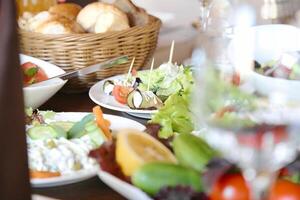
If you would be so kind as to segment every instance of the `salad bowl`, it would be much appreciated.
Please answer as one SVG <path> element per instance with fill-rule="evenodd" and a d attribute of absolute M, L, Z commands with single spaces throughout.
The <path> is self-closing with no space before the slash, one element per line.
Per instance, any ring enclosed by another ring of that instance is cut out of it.
<path fill-rule="evenodd" d="M 262 25 L 260 26 L 256 26 L 251 28 L 250 32 L 253 37 L 254 35 L 254 47 L 253 56 L 254 60 L 261 64 L 267 63 L 271 61 L 276 61 L 280 60 L 283 55 L 287 52 L 295 52 L 300 50 L 300 29 L 293 26 L 285 25 Z M 272 97 L 272 95 L 276 96 L 276 94 L 285 93 L 285 100 L 290 101 L 296 101 L 300 100 L 300 94 L 296 91 L 300 90 L 300 80 L 290 80 L 282 78 L 269 76 L 258 73 L 256 70 L 252 69 L 248 75 L 244 78 L 245 82 L 250 84 L 257 93 L 264 96 Z M 239 41 L 239 37 L 236 37 L 230 42 L 228 50 L 229 59 L 233 61 L 232 54 L 233 46 Z"/>
<path fill-rule="evenodd" d="M 28 107 L 37 108 L 47 101 L 49 99 L 57 92 L 62 88 L 67 81 L 64 81 L 60 79 L 55 79 L 47 81 L 47 84 L 32 86 L 23 87 L 24 99 L 25 107 Z M 48 62 L 29 56 L 21 54 L 20 55 L 20 63 L 23 64 L 27 62 L 30 62 L 36 64 L 39 68 L 43 69 L 49 79 L 50 78 L 65 73 L 65 71 L 57 66 Z"/>

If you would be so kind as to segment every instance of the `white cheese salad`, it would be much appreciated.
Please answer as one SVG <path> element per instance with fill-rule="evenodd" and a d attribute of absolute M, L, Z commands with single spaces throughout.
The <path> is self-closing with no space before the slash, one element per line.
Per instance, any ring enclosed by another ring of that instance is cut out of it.
<path fill-rule="evenodd" d="M 26 113 L 26 128 L 29 166 L 30 170 L 31 178 L 49 178 L 73 173 L 80 170 L 94 169 L 97 163 L 91 158 L 88 155 L 90 151 L 100 146 L 104 142 L 110 138 L 107 136 L 109 129 L 109 121 L 105 125 L 105 120 L 102 115 L 98 113 L 88 114 L 79 121 L 75 122 L 67 121 L 57 121 L 53 120 L 55 113 L 51 111 L 45 112 L 36 110 L 28 109 Z M 99 105 L 92 110 L 101 110 Z M 99 121 L 104 123 L 99 126 L 98 123 Z"/>

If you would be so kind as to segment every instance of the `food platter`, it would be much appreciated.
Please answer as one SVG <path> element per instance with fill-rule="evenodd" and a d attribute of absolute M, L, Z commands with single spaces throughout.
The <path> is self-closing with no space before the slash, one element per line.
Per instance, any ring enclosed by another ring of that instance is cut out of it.
<path fill-rule="evenodd" d="M 101 106 L 109 109 L 127 113 L 131 115 L 146 119 L 150 119 L 152 114 L 156 113 L 158 111 L 154 110 L 135 110 L 131 109 L 127 106 L 117 102 L 114 98 L 113 96 L 108 95 L 103 92 L 103 86 L 106 80 L 108 80 L 109 79 L 105 79 L 101 81 L 92 86 L 89 92 L 89 97 L 97 104 Z M 118 76 L 110 77 L 109 80 L 116 80 L 121 79 L 125 77 L 125 75 L 116 75 Z"/>
<path fill-rule="evenodd" d="M 77 173 L 72 173 L 64 175 L 57 177 L 46 178 L 40 179 L 31 179 L 31 183 L 33 187 L 51 187 L 56 186 L 65 185 L 82 181 L 92 177 L 96 175 L 97 173 L 98 166 L 96 164 L 95 167 L 87 170 L 80 170 L 75 172 Z M 144 130 L 145 128 L 143 125 L 135 121 L 125 118 L 117 116 L 111 115 L 104 115 L 107 120 L 111 121 L 111 129 L 113 132 L 126 128 L 132 128 L 140 130 Z M 80 120 L 89 113 L 77 112 L 63 112 L 61 113 L 56 113 L 56 114 L 53 120 L 56 121 L 78 121 Z"/>

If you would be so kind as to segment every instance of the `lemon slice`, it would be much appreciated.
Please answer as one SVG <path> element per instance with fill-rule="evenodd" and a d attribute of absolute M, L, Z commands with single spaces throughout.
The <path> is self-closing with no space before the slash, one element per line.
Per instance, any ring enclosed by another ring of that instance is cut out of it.
<path fill-rule="evenodd" d="M 175 157 L 170 150 L 157 140 L 151 136 L 146 133 L 135 130 L 123 130 L 118 133 L 116 139 L 117 137 L 116 146 L 116 161 L 120 166 L 123 172 L 126 176 L 130 176 L 142 165 L 149 162 L 160 161 L 165 162 L 176 163 L 177 161 Z"/>

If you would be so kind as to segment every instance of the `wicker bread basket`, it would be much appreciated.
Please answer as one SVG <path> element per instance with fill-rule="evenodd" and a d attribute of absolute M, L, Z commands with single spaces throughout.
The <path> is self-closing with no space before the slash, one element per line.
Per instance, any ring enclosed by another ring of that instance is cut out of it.
<path fill-rule="evenodd" d="M 144 66 L 144 65 L 152 55 L 156 47 L 158 38 L 159 30 L 162 22 L 157 18 L 153 16 L 149 16 L 150 18 L 149 23 L 144 26 L 135 26 L 123 31 L 111 32 L 94 34 L 96 33 L 57 35 L 48 35 L 20 30 L 19 32 L 20 40 L 20 47 L 21 53 L 42 59 L 43 60 L 48 61 L 59 66 L 66 71 L 69 71 L 81 68 L 122 55 L 127 55 L 131 61 L 132 57 L 136 57 L 134 67 L 138 69 Z M 115 66 L 111 68 L 99 71 L 95 73 L 70 80 L 64 89 L 65 92 L 80 92 L 86 90 L 99 80 L 118 74 L 125 73 L 127 72 L 130 64 L 130 61 L 122 65 Z"/>

